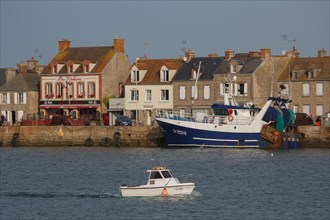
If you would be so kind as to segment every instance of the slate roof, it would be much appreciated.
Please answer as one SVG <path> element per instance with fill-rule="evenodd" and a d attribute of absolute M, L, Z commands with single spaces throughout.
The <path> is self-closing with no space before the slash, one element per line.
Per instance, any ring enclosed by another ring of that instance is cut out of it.
<path fill-rule="evenodd" d="M 249 57 L 249 54 L 247 53 L 237 53 L 236 55 L 229 60 L 227 61 L 223 61 L 219 67 L 216 71 L 215 74 L 225 74 L 229 72 L 230 68 L 230 64 L 232 61 L 236 61 L 239 65 L 243 65 L 243 66 L 239 71 L 240 74 L 253 73 L 259 66 L 263 61 L 262 60 L 260 57 Z"/>
<path fill-rule="evenodd" d="M 96 63 L 95 67 L 89 71 L 95 73 L 100 73 L 112 58 L 116 51 L 115 51 L 113 46 L 101 46 L 97 47 L 75 47 L 67 48 L 62 52 L 58 52 L 52 60 L 47 66 L 41 74 L 51 74 L 51 65 L 52 61 L 56 61 L 57 63 L 64 64 L 68 61 L 75 63 L 81 64 L 85 59 L 92 63 Z M 82 73 L 82 66 L 79 66 L 75 72 L 78 73 Z M 66 73 L 66 68 L 62 68 L 58 73 Z"/>
<path fill-rule="evenodd" d="M 179 69 L 174 78 L 173 81 L 186 81 L 191 80 L 191 73 L 192 69 L 195 69 L 197 74 L 199 64 L 201 61 L 200 73 L 203 73 L 202 74 L 199 79 L 200 80 L 211 80 L 213 79 L 213 75 L 215 71 L 220 65 L 224 60 L 224 58 L 222 57 L 194 57 L 188 62 L 184 63 L 180 69 Z"/>
<path fill-rule="evenodd" d="M 330 59 L 329 55 L 324 57 L 300 58 L 293 58 L 290 63 L 290 65 L 287 65 L 285 69 L 283 71 L 278 77 L 278 81 L 288 81 L 290 80 L 290 76 L 289 72 L 296 71 L 301 71 L 305 73 L 303 74 L 298 74 L 298 78 L 295 80 L 309 80 L 308 77 L 308 72 L 310 69 L 314 69 L 319 70 L 314 75 L 313 80 L 330 80 Z"/>
<path fill-rule="evenodd" d="M 12 79 L 2 86 L 0 87 L 0 91 L 7 91 L 22 92 L 35 91 L 39 91 L 39 74 L 37 73 L 19 73 Z"/>
<path fill-rule="evenodd" d="M 147 71 L 144 77 L 138 84 L 149 85 L 167 84 L 171 84 L 171 80 L 170 82 L 160 82 L 160 70 L 162 66 L 166 66 L 167 67 L 171 70 L 177 70 L 181 67 L 183 63 L 182 59 L 148 59 L 144 60 L 139 60 L 137 64 L 138 69 L 141 70 L 147 70 Z M 127 85 L 131 85 L 135 84 L 135 82 L 131 82 L 131 75 L 129 75 L 128 79 L 127 79 L 125 84 Z"/>

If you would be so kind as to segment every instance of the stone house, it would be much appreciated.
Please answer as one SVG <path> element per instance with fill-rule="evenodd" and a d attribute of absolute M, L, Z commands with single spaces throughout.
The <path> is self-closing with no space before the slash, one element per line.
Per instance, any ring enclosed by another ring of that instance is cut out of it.
<path fill-rule="evenodd" d="M 125 52 L 124 39 L 114 38 L 114 46 L 78 47 L 71 47 L 71 41 L 64 39 L 59 41 L 59 49 L 57 53 L 41 74 L 40 79 L 40 107 L 42 115 L 46 117 L 52 114 L 69 115 L 73 118 L 96 119 L 100 119 L 101 114 L 107 112 L 107 103 L 110 97 L 119 97 L 123 94 L 124 83 L 127 78 L 130 66 L 128 58 Z"/>
<path fill-rule="evenodd" d="M 173 80 L 174 106 L 174 111 L 179 112 L 182 117 L 187 113 L 188 114 L 199 112 L 209 113 L 210 107 L 214 102 L 214 90 L 213 75 L 215 71 L 220 66 L 224 59 L 223 57 L 219 57 L 214 54 L 209 55 L 209 57 L 195 57 L 194 51 L 188 50 L 185 57 L 185 62 L 174 77 Z"/>
<path fill-rule="evenodd" d="M 298 56 L 291 57 L 287 66 L 280 74 L 277 79 L 277 84 L 285 87 L 284 93 L 286 94 L 288 98 L 292 99 L 292 107 L 294 112 L 307 113 L 305 114 L 311 115 L 315 122 L 316 117 L 328 118 L 324 115 L 330 112 L 330 62 L 330 57 L 326 55 L 326 51 L 323 49 L 318 51 L 318 57 L 306 57 L 302 58 Z"/>
<path fill-rule="evenodd" d="M 5 76 L 6 81 L 0 88 L 0 95 L 1 93 L 0 102 L 0 111 L 6 118 L 10 125 L 13 125 L 22 121 L 22 119 L 32 119 L 38 116 L 39 89 L 39 73 L 43 70 L 44 66 L 40 65 L 37 60 L 32 57 L 27 63 L 22 62 L 18 64 L 18 69 L 9 68 L 5 71 L 6 77 Z"/>
<path fill-rule="evenodd" d="M 173 85 L 172 80 L 176 73 L 183 63 L 183 59 L 142 59 L 140 60 L 136 60 L 136 63 L 131 66 L 130 71 L 130 75 L 127 79 L 125 85 L 125 114 L 131 118 L 142 123 L 144 125 L 152 125 L 156 116 L 156 110 L 173 110 L 173 104 L 174 100 L 173 93 Z"/>

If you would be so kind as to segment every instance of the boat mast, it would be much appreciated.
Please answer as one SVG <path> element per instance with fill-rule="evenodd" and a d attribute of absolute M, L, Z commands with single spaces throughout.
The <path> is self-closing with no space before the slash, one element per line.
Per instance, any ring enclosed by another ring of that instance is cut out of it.
<path fill-rule="evenodd" d="M 199 63 L 198 70 L 196 76 L 195 85 L 193 90 L 193 94 L 191 95 L 194 95 L 190 98 L 192 99 L 191 106 L 191 116 L 193 116 L 193 107 L 194 101 L 196 97 L 197 85 L 200 74 L 201 60 Z"/>

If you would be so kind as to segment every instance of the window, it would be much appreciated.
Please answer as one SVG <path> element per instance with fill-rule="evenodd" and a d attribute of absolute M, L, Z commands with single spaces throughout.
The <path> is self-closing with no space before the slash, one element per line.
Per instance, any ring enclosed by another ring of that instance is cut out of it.
<path fill-rule="evenodd" d="M 316 105 L 316 116 L 322 116 L 323 114 L 323 105 Z"/>
<path fill-rule="evenodd" d="M 52 74 L 57 73 L 57 65 L 55 64 L 51 66 L 51 73 L 54 73 Z"/>
<path fill-rule="evenodd" d="M 239 83 L 234 85 L 235 87 L 235 95 L 242 96 L 247 96 L 247 83 Z"/>
<path fill-rule="evenodd" d="M 186 113 L 185 115 L 185 110 L 184 109 L 180 109 L 180 117 L 185 117 Z"/>
<path fill-rule="evenodd" d="M 67 73 L 73 73 L 73 65 L 72 64 L 68 64 L 66 67 L 67 69 Z"/>
<path fill-rule="evenodd" d="M 14 103 L 17 104 L 26 104 L 26 93 L 14 93 Z"/>
<path fill-rule="evenodd" d="M 172 176 L 169 171 L 162 171 L 162 174 L 164 178 L 171 178 Z"/>
<path fill-rule="evenodd" d="M 294 71 L 291 73 L 291 79 L 293 80 L 297 80 L 298 78 L 298 72 Z"/>
<path fill-rule="evenodd" d="M 293 107 L 293 111 L 294 113 L 298 113 L 299 111 L 299 106 L 298 105 L 294 105 Z"/>
<path fill-rule="evenodd" d="M 169 70 L 162 70 L 161 72 L 160 81 L 163 82 L 168 82 L 169 80 Z"/>
<path fill-rule="evenodd" d="M 221 97 L 222 96 L 224 95 L 224 83 L 220 83 L 219 88 L 220 88 L 219 91 L 220 89 L 219 93 Z"/>
<path fill-rule="evenodd" d="M 57 98 L 61 98 L 63 94 L 63 87 L 62 83 L 56 83 L 56 96 Z"/>
<path fill-rule="evenodd" d="M 151 172 L 150 177 L 150 179 L 162 179 L 162 178 L 161 174 L 157 171 L 155 172 Z"/>
<path fill-rule="evenodd" d="M 139 91 L 134 89 L 132 90 L 131 91 L 131 101 L 138 101 L 139 99 Z"/>
<path fill-rule="evenodd" d="M 314 72 L 311 68 L 309 71 L 308 69 L 308 79 L 314 79 Z"/>
<path fill-rule="evenodd" d="M 139 82 L 139 71 L 137 70 L 138 71 L 134 70 L 132 71 L 131 72 L 131 81 L 134 82 Z"/>
<path fill-rule="evenodd" d="M 84 73 L 88 73 L 90 71 L 89 68 L 89 64 L 84 64 L 83 67 L 83 71 Z"/>
<path fill-rule="evenodd" d="M 237 73 L 237 65 L 235 64 L 231 64 L 230 67 L 230 72 L 233 73 Z"/>
<path fill-rule="evenodd" d="M 77 86 L 78 86 L 77 90 L 78 96 L 78 98 L 84 98 L 85 96 L 84 83 L 83 82 L 79 82 Z"/>
<path fill-rule="evenodd" d="M 204 99 L 210 99 L 210 86 L 204 86 Z"/>
<path fill-rule="evenodd" d="M 68 83 L 67 86 L 66 90 L 67 88 L 67 92 L 68 98 L 72 98 L 73 96 L 73 84 L 72 83 Z"/>
<path fill-rule="evenodd" d="M 323 96 L 323 83 L 316 83 L 316 96 Z"/>
<path fill-rule="evenodd" d="M 186 96 L 185 86 L 180 86 L 179 89 L 179 96 L 181 100 L 183 100 L 187 97 Z"/>
<path fill-rule="evenodd" d="M 307 113 L 305 114 L 310 115 L 310 106 L 308 105 L 303 105 L 303 113 Z"/>
<path fill-rule="evenodd" d="M 45 85 L 46 89 L 45 90 L 45 94 L 46 98 L 50 98 L 54 97 L 53 88 L 53 87 L 52 83 L 46 83 Z"/>
<path fill-rule="evenodd" d="M 10 93 L 2 93 L 1 96 L 1 103 L 4 104 L 10 104 L 10 98 L 8 97 L 10 97 L 9 94 Z"/>
<path fill-rule="evenodd" d="M 152 95 L 151 97 L 152 93 L 151 95 L 151 90 L 146 90 L 146 101 L 151 101 L 152 99 Z"/>
<path fill-rule="evenodd" d="M 169 101 L 169 90 L 161 90 L 161 101 Z"/>
<path fill-rule="evenodd" d="M 192 86 L 191 89 L 191 96 L 193 99 L 197 99 L 198 92 L 197 87 L 198 86 Z"/>
<path fill-rule="evenodd" d="M 95 87 L 95 83 L 93 82 L 89 82 L 88 85 L 88 91 L 89 97 L 95 97 L 95 90 L 96 92 Z"/>
<path fill-rule="evenodd" d="M 305 83 L 304 85 L 303 83 L 303 96 L 309 96 L 310 95 L 310 91 L 309 84 Z"/>

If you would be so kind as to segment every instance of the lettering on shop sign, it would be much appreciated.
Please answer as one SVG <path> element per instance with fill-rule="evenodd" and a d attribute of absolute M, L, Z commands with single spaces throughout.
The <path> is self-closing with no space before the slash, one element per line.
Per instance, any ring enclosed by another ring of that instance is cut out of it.
<path fill-rule="evenodd" d="M 58 81 L 79 81 L 82 79 L 80 77 L 76 76 L 60 76 L 58 79 Z"/>
<path fill-rule="evenodd" d="M 187 132 L 185 131 L 180 130 L 176 129 L 172 129 L 173 133 L 185 136 L 187 135 Z"/>

